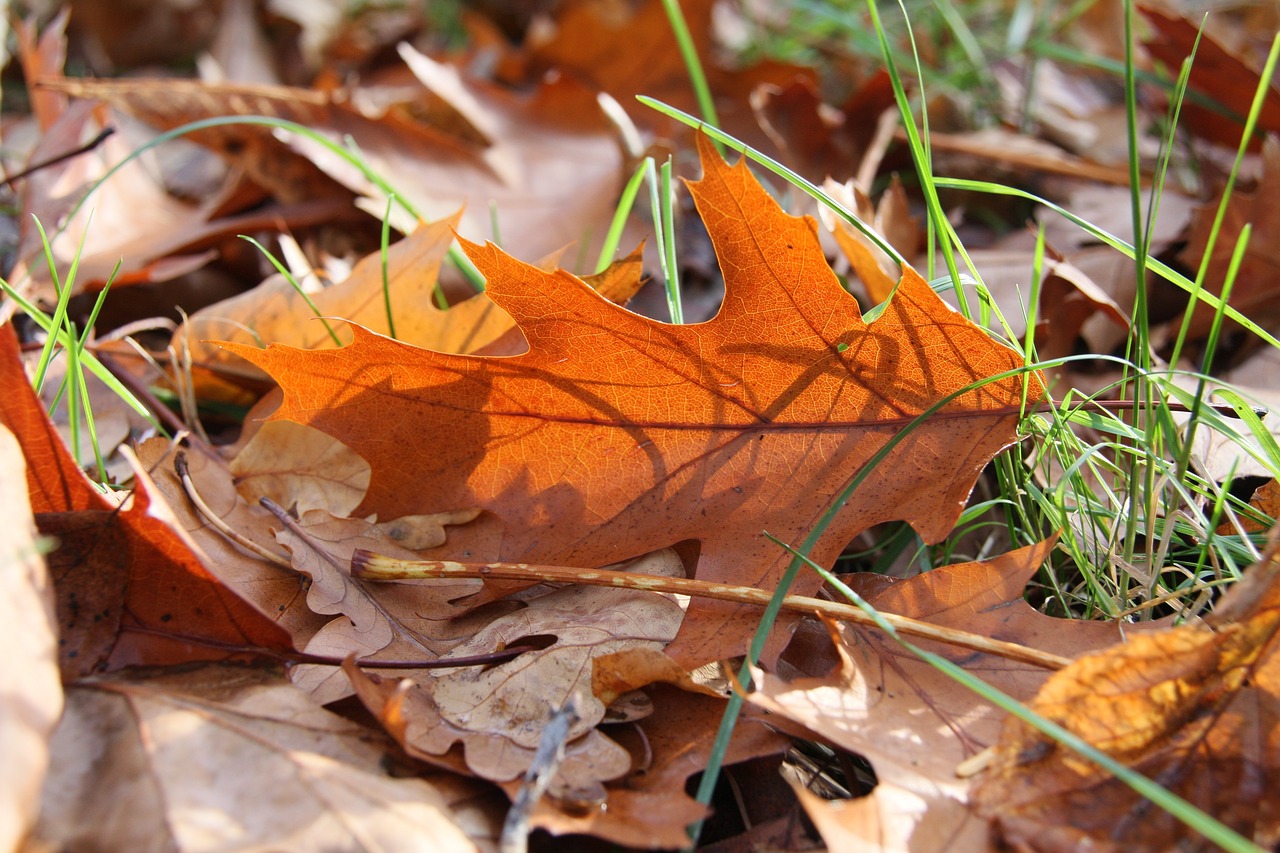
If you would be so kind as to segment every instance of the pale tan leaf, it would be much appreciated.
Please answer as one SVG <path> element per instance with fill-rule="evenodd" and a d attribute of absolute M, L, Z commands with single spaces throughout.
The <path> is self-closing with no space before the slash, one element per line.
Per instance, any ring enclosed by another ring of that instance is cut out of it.
<path fill-rule="evenodd" d="M 318 430 L 292 423 L 273 421 L 263 425 L 228 465 L 238 490 L 244 497 L 252 501 L 267 497 L 300 513 L 313 509 L 322 509 L 339 516 L 346 516 L 360 503 L 367 489 L 371 473 L 369 465 L 349 448 Z"/>
<path fill-rule="evenodd" d="M 424 779 L 389 779 L 382 770 L 383 750 L 363 727 L 325 711 L 273 673 L 215 666 L 177 674 L 157 675 L 141 682 L 113 678 L 78 687 L 69 696 L 67 713 L 54 738 L 52 771 L 44 789 L 44 807 L 36 838 L 61 849 L 180 850 L 186 851 L 251 850 L 471 851 L 477 849 L 455 819 L 443 797 Z"/>
<path fill-rule="evenodd" d="M 6 660 L 4 677 L 0 683 L 0 788 L 0 850 L 15 849 L 35 821 L 39 791 L 48 763 L 48 741 L 62 709 L 63 697 L 59 676 L 51 584 L 37 545 L 36 530 L 27 496 L 25 468 L 20 447 L 10 431 L 0 424 L 0 510 L 5 518 L 6 534 L 0 538 L 0 636 Z"/>

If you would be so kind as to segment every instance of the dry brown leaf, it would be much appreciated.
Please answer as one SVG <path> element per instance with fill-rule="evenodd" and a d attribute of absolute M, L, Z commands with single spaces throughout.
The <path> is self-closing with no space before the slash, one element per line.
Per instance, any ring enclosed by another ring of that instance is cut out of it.
<path fill-rule="evenodd" d="M 931 146 L 936 135 L 938 149 L 947 160 L 948 167 L 954 160 L 970 160 L 970 169 L 979 168 L 984 160 L 988 163 L 987 169 L 997 166 L 1019 175 L 1025 170 L 1078 177 L 1110 184 L 1127 184 L 1130 178 L 1125 168 L 1094 163 L 1069 154 L 1051 143 L 1021 134 L 998 128 L 991 128 L 964 134 L 930 134 Z"/>
<path fill-rule="evenodd" d="M 69 694 L 67 712 L 54 737 L 52 771 L 45 785 L 37 841 L 59 849 L 82 849 L 215 851 L 230 849 L 475 851 L 475 847 L 439 792 L 425 779 L 390 779 L 381 767 L 385 752 L 363 727 L 323 710 L 273 672 L 214 666 L 174 674 L 150 673 L 146 680 L 105 679 L 78 686 Z M 486 841 L 497 835 L 493 824 L 476 826 L 474 810 L 469 823 Z"/>
<path fill-rule="evenodd" d="M 527 770 L 547 718 L 571 700 L 579 718 L 570 731 L 570 739 L 587 738 L 591 748 L 574 751 L 575 760 L 586 766 L 562 769 L 554 788 L 562 797 L 566 789 L 582 789 L 622 775 L 631 765 L 625 751 L 598 735 L 595 728 L 604 718 L 606 706 L 592 691 L 592 660 L 628 648 L 660 649 L 675 636 L 684 610 L 668 596 L 647 592 L 571 586 L 530 600 L 525 608 L 490 621 L 473 636 L 455 646 L 443 659 L 483 654 L 531 642 L 540 648 L 498 665 L 426 672 L 417 681 L 418 710 L 408 717 L 408 739 L 419 752 L 443 756 L 457 743 L 463 744 L 468 768 L 483 778 L 501 782 L 510 781 Z M 667 550 L 628 566 L 631 571 L 663 575 L 684 573 L 678 556 Z"/>
<path fill-rule="evenodd" d="M 274 421 L 262 425 L 228 464 L 239 493 L 252 502 L 267 496 L 280 505 L 301 513 L 314 509 L 322 509 L 336 516 L 346 516 L 361 502 L 367 490 L 371 472 L 368 463 L 345 446 L 319 431 L 297 423 Z"/>
<path fill-rule="evenodd" d="M 0 424 L 0 508 L 7 528 L 0 549 L 0 637 L 7 662 L 0 690 L 0 780 L 0 850 L 16 849 L 35 822 L 40 789 L 49 761 L 48 742 L 62 710 L 63 696 L 58 669 L 56 627 L 50 578 L 41 556 L 25 484 L 26 478 L 21 448 L 12 433 Z"/>
<path fill-rule="evenodd" d="M 482 586 L 480 580 L 370 587 L 348 575 L 351 553 L 358 548 L 412 555 L 373 520 L 335 517 L 319 509 L 306 513 L 296 527 L 278 530 L 277 539 L 291 554 L 294 568 L 312 581 L 307 591 L 307 604 L 314 613 L 335 617 L 308 640 L 304 652 L 341 659 L 353 654 L 362 659 L 435 660 L 477 630 L 477 622 L 457 619 L 465 610 L 451 602 L 474 595 Z M 344 675 L 334 667 L 305 664 L 291 668 L 290 679 L 324 704 L 351 695 L 352 689 Z M 475 513 L 443 514 L 429 522 L 436 529 L 436 539 L 445 539 L 440 524 L 469 520 Z"/>
<path fill-rule="evenodd" d="M 875 119 L 892 110 L 896 119 L 896 107 L 889 74 L 882 70 L 869 77 L 839 110 L 822 101 L 817 82 L 805 75 L 798 75 L 786 85 L 764 83 L 750 93 L 750 104 L 757 122 L 781 155 L 779 159 L 814 182 L 830 178 L 840 182 L 856 176 L 868 183 L 877 169 L 893 131 Z"/>
<path fill-rule="evenodd" d="M 1211 34 L 1202 32 L 1203 23 L 1198 17 L 1194 20 L 1144 4 L 1139 9 L 1156 31 L 1156 35 L 1144 42 L 1144 47 L 1176 76 L 1184 60 L 1195 50 L 1195 57 L 1188 83 L 1189 90 L 1201 94 L 1239 118 L 1234 120 L 1189 98 L 1181 106 L 1179 123 L 1195 134 L 1232 148 L 1239 145 L 1245 115 L 1249 115 L 1253 99 L 1261 81 L 1260 70 L 1225 48 Z M 1270 133 L 1280 133 L 1280 94 L 1272 84 L 1268 89 L 1258 121 L 1258 129 Z"/>
<path fill-rule="evenodd" d="M 1206 290 L 1220 297 L 1232 255 L 1245 225 L 1252 224 L 1252 233 L 1228 302 L 1246 316 L 1265 327 L 1270 327 L 1280 321 L 1280 300 L 1276 299 L 1276 282 L 1280 280 L 1280 186 L 1280 141 L 1273 135 L 1268 137 L 1262 148 L 1262 174 L 1256 189 L 1250 193 L 1237 190 L 1232 194 L 1211 256 L 1204 284 Z M 1204 258 L 1209 238 L 1221 199 L 1221 192 L 1212 201 L 1194 209 L 1186 247 L 1179 253 L 1179 259 L 1192 270 L 1198 269 Z M 1197 301 L 1194 311 L 1190 332 L 1192 339 L 1204 338 L 1213 323 L 1214 309 Z"/>
<path fill-rule="evenodd" d="M 773 674 L 757 673 L 759 689 L 749 697 L 754 704 L 798 723 L 822 738 L 870 760 L 879 782 L 875 790 L 842 813 L 853 823 L 846 828 L 890 851 L 987 850 L 987 823 L 975 814 L 970 799 L 971 782 L 956 775 L 957 766 L 996 741 L 1004 713 L 881 635 L 849 628 L 831 630 L 841 657 L 840 666 L 828 676 L 788 682 Z M 1052 618 L 1037 613 L 1022 598 L 1023 589 L 1052 546 L 1046 542 L 987 561 L 939 568 L 906 581 L 890 582 L 881 576 L 855 576 L 855 587 L 877 609 L 967 630 L 1069 656 L 1113 642 L 1119 633 L 1110 625 Z M 921 642 L 1017 698 L 1030 698 L 1048 674 L 1035 667 Z"/>
<path fill-rule="evenodd" d="M 1044 276 L 1041 286 L 1035 339 L 1037 356 L 1044 361 L 1067 357 L 1078 352 L 1078 339 L 1086 336 L 1086 327 L 1102 319 L 1118 334 L 1128 334 L 1130 320 L 1111 297 L 1082 270 L 1061 258 L 1050 259 L 1044 265 Z M 1052 388 L 1056 382 L 1070 383 L 1070 364 L 1047 370 Z M 1108 348 L 1090 350 L 1094 352 L 1106 352 Z M 1096 341 L 1086 341 L 1088 346 Z"/>
<path fill-rule="evenodd" d="M 423 84 L 410 82 L 405 95 L 397 88 L 393 102 L 367 105 L 377 93 L 356 92 L 342 99 L 304 89 L 226 84 L 212 86 L 177 80 L 61 82 L 56 87 L 79 97 L 97 97 L 164 130 L 195 119 L 248 113 L 277 117 L 302 124 L 340 143 L 348 136 L 356 142 L 366 163 L 429 220 L 443 219 L 464 208 L 458 230 L 476 239 L 493 237 L 492 220 L 496 214 L 503 243 L 521 256 L 537 257 L 575 242 L 599 244 L 622 185 L 622 156 L 613 125 L 606 119 L 592 92 L 565 78 L 541 82 L 530 95 L 518 95 L 478 81 L 464 80 L 467 91 L 488 117 L 495 137 L 487 147 L 448 134 L 415 118 L 416 108 L 431 95 Z M 290 137 L 291 147 L 279 141 L 269 128 L 238 125 L 201 131 L 190 136 L 243 166 L 253 179 L 285 201 L 332 196 L 334 180 L 365 197 L 367 209 L 380 217 L 386 209 L 386 196 L 357 169 L 309 139 Z M 405 46 L 401 51 L 419 64 L 430 61 Z"/>
<path fill-rule="evenodd" d="M 595 802 L 580 798 L 592 790 L 571 792 L 578 798 L 565 802 L 552 795 L 542 800 L 533 814 L 533 824 L 555 834 L 586 833 L 623 846 L 639 848 L 676 848 L 688 843 L 686 825 L 706 816 L 706 810 L 684 791 L 689 778 L 704 768 L 723 710 L 723 701 L 657 684 L 645 691 L 651 698 L 654 712 L 637 722 L 606 726 L 607 739 L 624 747 L 630 757 L 630 768 L 624 777 L 594 790 Z M 468 772 L 461 750 L 456 747 L 441 756 L 423 752 L 415 746 L 410 723 L 425 711 L 431 717 L 430 701 L 417 686 L 397 687 L 398 682 L 354 671 L 350 675 L 361 699 L 411 755 L 457 772 Z M 785 751 L 790 741 L 756 720 L 742 720 L 725 756 L 728 765 Z M 594 742 L 581 740 L 570 744 L 566 754 L 575 765 L 581 761 L 577 756 L 589 753 Z M 503 786 L 513 794 L 516 781 Z M 557 793 L 570 793 L 563 787 Z M 580 769 L 571 775 L 582 776 Z"/>
<path fill-rule="evenodd" d="M 1028 707 L 1185 799 L 1265 849 L 1280 841 L 1280 804 L 1273 795 L 1280 775 L 1280 661 L 1276 640 L 1280 629 L 1280 566 L 1272 552 L 1223 598 L 1205 624 L 1187 625 L 1132 637 L 1127 642 L 1081 658 L 1045 683 Z M 1094 849 L 1125 850 L 1208 850 L 1217 848 L 1093 763 L 1014 718 L 1008 718 L 996 747 L 994 763 L 983 777 L 975 798 L 1006 844 L 1030 850 Z"/>

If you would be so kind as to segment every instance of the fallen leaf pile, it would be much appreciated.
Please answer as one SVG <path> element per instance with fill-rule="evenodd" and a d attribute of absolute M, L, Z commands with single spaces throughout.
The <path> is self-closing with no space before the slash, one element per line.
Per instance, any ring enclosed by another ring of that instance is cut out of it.
<path fill-rule="evenodd" d="M 957 311 L 916 268 L 928 238 L 896 130 L 891 86 L 879 68 L 852 76 L 832 107 L 818 70 L 776 60 L 734 61 L 723 45 L 754 11 L 701 0 L 681 4 L 728 130 L 825 186 L 887 238 L 903 265 L 836 216 L 815 217 L 710 142 L 633 101 L 638 93 L 698 109 L 662 3 L 565 2 L 516 31 L 468 11 L 465 50 L 445 50 L 414 9 L 226 0 L 220 19 L 178 7 L 113 22 L 83 10 L 13 24 L 31 109 L 12 129 L 15 225 L 0 321 L 0 491 L 10 532 L 0 547 L 0 637 L 10 664 L 0 695 L 0 850 L 498 850 L 513 819 L 527 820 L 533 849 L 682 849 L 694 824 L 733 849 L 956 850 L 1208 849 L 1208 842 L 1064 745 L 1043 736 L 861 618 L 836 621 L 807 609 L 834 589 L 805 568 L 762 646 L 711 809 L 694 798 L 762 613 L 759 604 L 712 597 L 737 586 L 772 594 L 799 549 L 824 568 L 883 532 L 908 528 L 923 548 L 952 538 L 989 463 L 1021 465 L 1022 425 L 1051 403 L 1051 392 L 1092 381 L 1072 364 L 1042 375 L 997 334 Z M 1202 619 L 1185 624 L 1056 618 L 1033 607 L 1056 542 L 1032 536 L 932 570 L 843 576 L 872 609 L 931 632 L 917 642 L 1265 847 L 1280 843 L 1277 557 L 1273 546 Z M 1077 233 L 1046 226 L 1043 240 L 1011 233 L 972 253 L 998 304 L 1016 302 L 1036 259 L 1043 313 L 1030 332 L 1046 359 L 1109 350 L 1128 331 L 1133 275 Z M 970 174 L 1019 169 L 1111 217 L 1128 173 L 1081 141 L 1106 134 L 1101 86 L 1046 59 L 1040 135 L 938 133 L 938 161 Z M 1171 198 L 1152 245 L 1172 263 L 1210 265 L 1205 287 L 1219 294 L 1234 239 L 1255 229 L 1230 302 L 1269 328 L 1277 145 L 1267 138 L 1229 206 L 1217 247 L 1206 248 L 1218 187 Z M 644 153 L 675 151 L 682 260 L 693 303 L 720 305 L 696 323 L 668 324 L 634 311 L 658 263 L 636 213 L 615 256 L 595 263 L 624 184 Z M 20 315 L 19 299 L 60 318 L 99 320 L 33 389 L 45 337 Z M 1150 8 L 1146 61 L 1175 65 L 1189 48 L 1186 19 Z M 1208 40 L 1209 66 L 1190 80 L 1200 94 L 1256 72 L 1255 57 Z M 197 79 L 116 73 L 136 64 L 186 68 L 170 50 L 192 38 L 205 45 Z M 1191 112 L 1192 132 L 1219 143 L 1240 130 Z M 203 122 L 178 146 L 147 143 L 188 122 Z M 1258 516 L 1274 515 L 1273 478 L 1252 501 Z M 64 75 L 79 63 L 106 63 L 100 80 Z M 568 725 L 554 762 L 545 735 L 560 718 Z M 92 400 L 97 447 L 72 400 Z M 1191 347 L 1205 341 L 1211 317 L 1190 317 Z M 391 580 L 366 570 L 373 559 L 405 568 Z M 1167 308 L 1169 338 L 1186 307 Z M 241 232 L 280 256 L 270 264 Z"/>

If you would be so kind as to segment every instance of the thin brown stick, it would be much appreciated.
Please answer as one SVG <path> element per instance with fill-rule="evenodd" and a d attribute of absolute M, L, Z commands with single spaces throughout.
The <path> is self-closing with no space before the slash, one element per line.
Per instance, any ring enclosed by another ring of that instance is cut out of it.
<path fill-rule="evenodd" d="M 184 451 L 178 451 L 174 460 L 175 471 L 188 498 L 197 512 L 210 526 L 224 537 L 246 551 L 268 562 L 294 572 L 292 561 L 286 555 L 274 552 L 245 537 L 225 523 L 205 502 L 196 488 L 190 476 L 189 468 Z"/>
<path fill-rule="evenodd" d="M 477 563 L 399 560 L 358 549 L 352 556 L 352 577 L 383 581 L 440 578 L 472 578 L 583 584 L 686 595 L 766 607 L 774 594 L 758 588 L 710 583 L 693 579 L 664 577 L 619 571 L 507 563 Z M 1072 662 L 1069 658 L 1021 645 L 883 612 L 883 619 L 903 634 L 937 641 L 1054 670 L 1063 668 Z M 876 623 L 857 606 L 802 596 L 788 595 L 783 600 L 783 609 L 821 615 L 874 628 Z"/>
<path fill-rule="evenodd" d="M 0 179 L 0 185 L 8 186 L 21 179 L 25 178 L 38 171 L 52 166 L 93 150 L 103 142 L 115 132 L 115 127 L 107 126 L 96 136 L 88 142 L 69 151 L 51 157 L 32 165 L 13 175 Z"/>

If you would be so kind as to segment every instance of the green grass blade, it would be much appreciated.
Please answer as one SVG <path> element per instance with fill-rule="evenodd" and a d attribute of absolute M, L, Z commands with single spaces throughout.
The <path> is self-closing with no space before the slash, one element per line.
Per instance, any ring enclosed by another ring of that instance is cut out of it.
<path fill-rule="evenodd" d="M 1131 244 L 1079 217 L 1059 205 L 1032 193 L 1016 188 L 984 181 L 939 177 L 934 180 L 939 187 L 980 192 L 1017 197 L 1043 205 L 1084 230 L 1092 236 L 1120 252 L 1131 259 L 1135 259 L 1135 249 Z M 1223 304 L 1219 298 L 1202 290 L 1194 295 L 1197 300 L 1216 310 L 1221 304 L 1224 314 L 1270 345 L 1280 348 L 1280 340 L 1231 306 Z M 1148 258 L 1148 268 L 1168 281 L 1190 293 L 1194 291 L 1194 283 L 1181 274 L 1154 258 Z"/>
<path fill-rule="evenodd" d="M 386 208 L 382 222 L 380 238 L 380 270 L 384 305 L 389 337 L 397 339 L 391 299 L 388 263 L 388 257 L 390 238 L 390 223 L 391 209 L 394 202 L 394 196 L 388 196 Z"/>
<path fill-rule="evenodd" d="M 727 133 L 689 114 L 655 99 L 645 96 L 636 96 L 639 102 L 665 115 L 703 132 L 712 139 L 744 155 L 826 206 L 860 232 L 875 245 L 901 265 L 906 261 L 886 240 L 851 211 L 818 187 L 792 170 Z"/>
<path fill-rule="evenodd" d="M 159 432 L 167 434 L 167 432 L 150 411 L 95 357 L 87 351 L 84 355 L 84 362 L 87 368 Z M 72 346 L 74 340 L 68 336 L 65 330 L 54 325 L 51 317 L 16 291 L 6 280 L 0 278 L 0 289 L 18 304 L 23 311 L 28 316 L 49 335 L 57 340 L 58 345 L 65 347 Z"/>
<path fill-rule="evenodd" d="M 1280 54 L 1280 32 L 1274 38 L 1249 111 L 1233 165 L 1228 175 L 1206 244 L 1203 256 L 1190 292 L 1192 298 L 1184 317 L 1171 363 L 1177 364 L 1176 358 L 1187 335 L 1194 313 L 1195 302 L 1203 297 L 1203 287 L 1238 174 L 1248 147 L 1253 138 L 1262 109 L 1272 91 L 1271 83 Z"/>
<path fill-rule="evenodd" d="M 236 235 L 255 246 L 287 281 L 304 301 L 312 312 L 314 316 L 322 322 L 332 340 L 337 347 L 342 347 L 342 342 L 329 322 L 321 313 L 313 301 L 287 267 L 257 240 L 249 235 Z"/>
<path fill-rule="evenodd" d="M 40 235 L 43 252 L 57 299 L 54 313 L 50 321 L 53 328 L 63 330 L 74 285 L 74 265 L 68 279 L 64 284 L 58 272 L 50 241 L 40 220 L 33 217 L 37 229 Z M 46 341 L 35 369 L 33 385 L 38 395 L 42 391 L 49 366 L 55 352 L 56 341 L 52 334 Z M 72 265 L 78 262 L 88 231 L 87 227 L 81 236 L 81 241 Z"/>
<path fill-rule="evenodd" d="M 683 61 L 688 72 L 698 105 L 705 121 L 718 126 L 719 121 L 708 82 L 689 29 L 678 0 L 663 0 L 663 5 L 678 46 Z"/>
<path fill-rule="evenodd" d="M 665 237 L 663 251 L 666 258 L 666 293 L 670 313 L 673 323 L 680 324 L 684 323 L 677 257 L 676 234 L 674 220 L 674 195 L 672 181 L 672 164 L 669 156 L 660 169 L 660 186 L 661 216 L 663 225 L 662 232 Z"/>
<path fill-rule="evenodd" d="M 933 177 L 928 142 L 927 110 L 922 114 L 923 134 L 916 126 L 913 112 L 898 70 L 893 48 L 880 19 L 876 0 L 867 0 L 867 7 L 881 46 L 881 52 L 908 139 L 908 144 L 926 202 L 929 219 L 940 236 L 937 242 L 941 250 L 950 276 L 955 284 L 957 298 L 962 314 L 967 317 L 971 316 L 966 294 L 963 287 L 955 258 L 948 220 L 942 208 Z M 917 79 L 923 84 L 915 38 L 908 21 L 908 33 L 917 70 Z M 903 16 L 908 15 L 900 0 Z"/>
<path fill-rule="evenodd" d="M 850 479 L 806 537 L 785 572 L 773 599 L 780 607 L 781 599 L 813 548 L 840 511 L 844 508 L 857 490 L 886 458 L 908 437 L 931 417 L 953 401 L 988 384 L 1021 376 L 1030 371 L 1041 369 L 1046 364 L 1038 364 L 1003 372 L 971 384 L 946 396 L 920 414 L 888 440 Z M 731 732 L 741 711 L 742 703 L 731 700 L 724 712 L 715 743 L 699 787 L 697 799 L 704 804 L 709 804 L 728 745 Z M 749 689 L 751 682 L 749 667 L 757 661 L 776 617 L 776 611 L 771 616 L 766 610 L 766 616 L 762 618 L 739 676 L 743 689 Z"/>
<path fill-rule="evenodd" d="M 615 258 L 623 231 L 646 173 L 646 163 L 641 162 L 625 186 L 618 203 L 594 270 L 597 274 L 603 272 Z"/>

